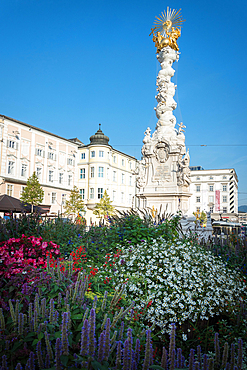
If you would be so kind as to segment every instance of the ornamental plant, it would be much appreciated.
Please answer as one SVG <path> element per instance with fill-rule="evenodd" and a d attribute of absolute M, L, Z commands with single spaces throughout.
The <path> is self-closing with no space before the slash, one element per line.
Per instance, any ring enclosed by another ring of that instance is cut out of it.
<path fill-rule="evenodd" d="M 27 266 L 32 266 L 35 268 L 46 267 L 46 258 L 48 254 L 54 257 L 59 257 L 60 253 L 59 246 L 52 242 L 46 242 L 41 238 L 32 237 L 34 236 L 28 237 L 23 234 L 21 238 L 12 238 L 4 242 L 0 243 L 0 278 L 9 278 L 15 274 L 22 273 L 23 269 Z"/>
<path fill-rule="evenodd" d="M 135 301 L 135 309 L 143 314 L 139 317 L 142 325 L 155 325 L 160 338 L 169 331 L 169 325 L 173 322 L 177 323 L 181 335 L 185 342 L 190 336 L 189 331 L 198 324 L 202 327 L 214 317 L 221 315 L 228 317 L 237 313 L 238 303 L 247 299 L 247 287 L 241 273 L 237 271 L 233 271 L 227 267 L 221 258 L 215 256 L 203 247 L 186 240 L 178 240 L 171 241 L 160 238 L 148 243 L 143 240 L 141 244 L 134 245 L 129 242 L 128 246 L 122 245 L 117 252 L 108 254 L 104 265 L 99 271 L 99 276 L 116 287 L 126 282 L 126 291 L 129 297 Z M 153 303 L 147 307 L 149 302 Z"/>
<path fill-rule="evenodd" d="M 147 370 L 153 368 L 171 370 L 188 367 L 190 370 L 202 368 L 207 369 L 229 369 L 242 370 L 243 345 L 240 339 L 237 346 L 231 345 L 231 350 L 226 342 L 224 349 L 220 347 L 217 334 L 215 338 L 215 353 L 209 357 L 203 354 L 199 345 L 196 352 L 191 348 L 189 360 L 185 360 L 181 348 L 176 349 L 175 330 L 175 324 L 170 325 L 170 343 L 167 349 L 163 347 L 160 354 L 152 339 L 152 333 L 150 329 L 139 332 L 130 328 L 132 313 L 131 306 L 124 308 L 116 309 L 117 305 L 124 292 L 124 285 L 118 290 L 110 298 L 106 291 L 104 296 L 96 296 L 92 297 L 87 293 L 88 279 L 84 274 L 78 273 L 76 281 L 71 280 L 72 275 L 63 275 L 58 268 L 47 269 L 56 283 L 57 291 L 52 288 L 52 298 L 41 287 L 26 309 L 20 300 L 14 301 L 10 300 L 7 308 L 0 309 L 0 351 L 2 355 L 1 370 L 28 369 L 49 369 L 60 370 L 81 368 L 85 370 L 94 369 L 106 370 L 110 369 L 133 370 L 138 369 Z M 60 289 L 66 285 L 67 289 Z"/>

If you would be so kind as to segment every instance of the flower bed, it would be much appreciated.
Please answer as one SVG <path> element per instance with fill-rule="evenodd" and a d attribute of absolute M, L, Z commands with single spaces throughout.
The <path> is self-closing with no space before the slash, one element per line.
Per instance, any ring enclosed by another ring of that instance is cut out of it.
<path fill-rule="evenodd" d="M 104 265 L 99 272 L 103 279 L 117 286 L 127 282 L 126 287 L 127 293 L 135 302 L 136 309 L 143 313 L 142 321 L 153 323 L 160 328 L 162 334 L 168 332 L 170 323 L 176 322 L 180 325 L 189 321 L 193 323 L 199 320 L 204 321 L 216 315 L 234 313 L 239 302 L 246 300 L 246 285 L 241 274 L 230 270 L 221 259 L 214 256 L 203 248 L 190 242 L 175 241 L 171 243 L 161 238 L 148 243 L 144 241 L 138 245 L 122 246 L 120 252 L 108 254 Z M 184 332 L 184 339 L 187 339 L 187 332 Z"/>
<path fill-rule="evenodd" d="M 11 276 L 16 274 L 22 272 L 26 266 L 32 266 L 36 268 L 42 267 L 46 267 L 46 258 L 48 254 L 55 258 L 59 257 L 60 253 L 59 246 L 52 242 L 45 242 L 41 237 L 37 238 L 32 236 L 28 237 L 23 234 L 21 238 L 12 238 L 0 244 L 0 277 L 10 278 Z"/>

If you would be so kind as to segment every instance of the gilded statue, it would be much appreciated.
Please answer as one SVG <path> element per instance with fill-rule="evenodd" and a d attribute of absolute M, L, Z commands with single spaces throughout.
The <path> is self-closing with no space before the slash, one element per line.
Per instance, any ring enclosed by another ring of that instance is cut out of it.
<path fill-rule="evenodd" d="M 167 11 L 162 12 L 156 19 L 154 23 L 154 27 L 151 29 L 151 33 L 149 33 L 153 35 L 153 42 L 155 42 L 155 46 L 157 49 L 157 54 L 165 47 L 169 46 L 173 49 L 177 51 L 179 50 L 177 43 L 178 38 L 181 36 L 181 26 L 184 21 L 182 18 L 180 13 L 181 9 L 177 10 L 174 9 L 172 10 L 167 7 Z"/>

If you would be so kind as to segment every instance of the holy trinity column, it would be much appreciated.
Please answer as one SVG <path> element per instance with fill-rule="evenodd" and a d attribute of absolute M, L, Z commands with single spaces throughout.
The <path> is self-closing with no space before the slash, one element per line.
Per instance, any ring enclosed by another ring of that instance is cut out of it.
<path fill-rule="evenodd" d="M 174 75 L 173 63 L 179 59 L 179 48 L 177 43 L 178 39 L 181 35 L 181 26 L 184 21 L 181 16 L 180 11 L 168 9 L 156 18 L 151 32 L 157 53 L 157 58 L 160 63 L 161 67 L 156 80 L 157 90 L 157 94 L 155 97 L 158 105 L 154 108 L 158 119 L 155 130 L 152 135 L 149 126 L 145 132 L 145 136 L 143 140 L 142 157 L 138 164 L 137 175 L 137 186 L 139 190 L 137 194 L 140 209 L 141 208 L 149 207 L 155 209 L 160 209 L 160 205 L 169 212 L 176 213 L 179 209 L 185 214 L 189 208 L 189 199 L 191 195 L 189 191 L 190 177 L 189 163 L 190 161 L 189 150 L 186 151 L 184 130 L 185 126 L 182 122 L 177 125 L 176 118 L 173 113 L 176 108 L 177 104 L 174 99 L 175 91 L 177 87 L 171 80 Z"/>

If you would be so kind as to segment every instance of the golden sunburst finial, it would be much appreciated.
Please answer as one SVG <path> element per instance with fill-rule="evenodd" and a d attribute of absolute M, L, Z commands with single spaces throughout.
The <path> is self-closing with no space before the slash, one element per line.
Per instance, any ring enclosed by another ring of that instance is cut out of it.
<path fill-rule="evenodd" d="M 156 19 L 154 22 L 154 26 L 155 32 L 160 32 L 162 36 L 166 36 L 167 30 L 168 32 L 171 27 L 181 27 L 183 22 L 186 21 L 182 19 L 181 13 L 181 9 L 178 10 L 178 11 L 174 9 L 172 10 L 167 7 L 167 11 L 162 12 L 160 15 L 155 17 Z"/>
<path fill-rule="evenodd" d="M 158 54 L 163 47 L 169 46 L 173 49 L 177 51 L 179 50 L 177 43 L 177 39 L 181 36 L 181 28 L 182 24 L 185 20 L 182 19 L 181 13 L 181 9 L 177 10 L 174 9 L 172 10 L 167 7 L 167 11 L 162 12 L 158 17 L 157 15 L 154 22 L 154 26 L 151 30 L 150 36 L 153 33 L 153 40 L 157 49 Z"/>

